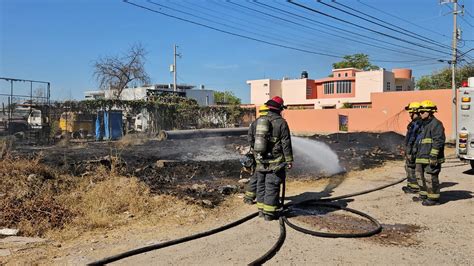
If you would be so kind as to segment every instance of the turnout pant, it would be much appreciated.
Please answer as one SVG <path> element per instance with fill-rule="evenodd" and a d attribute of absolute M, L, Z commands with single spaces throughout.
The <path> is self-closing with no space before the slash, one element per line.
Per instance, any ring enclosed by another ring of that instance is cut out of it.
<path fill-rule="evenodd" d="M 256 199 L 257 183 L 257 172 L 255 172 L 250 178 L 249 182 L 247 185 L 247 186 L 244 198 L 252 201 Z"/>
<path fill-rule="evenodd" d="M 405 164 L 405 168 L 407 177 L 407 186 L 412 189 L 416 191 L 418 191 L 420 188 L 417 181 L 416 174 L 416 165 L 414 161 L 412 160 L 407 159 Z"/>
<path fill-rule="evenodd" d="M 262 210 L 264 214 L 272 215 L 276 215 L 280 202 L 279 203 L 280 193 L 280 187 L 281 183 L 285 181 L 286 172 L 284 168 L 276 172 L 261 172 L 257 171 L 255 175 L 256 175 L 257 179 L 257 191 L 256 195 L 257 203 L 257 207 Z"/>
<path fill-rule="evenodd" d="M 416 176 L 418 184 L 420 188 L 419 192 L 420 196 L 425 196 L 432 200 L 439 200 L 440 196 L 439 178 L 438 177 L 441 170 L 441 164 L 437 164 L 436 166 L 432 166 L 428 164 L 416 164 Z"/>

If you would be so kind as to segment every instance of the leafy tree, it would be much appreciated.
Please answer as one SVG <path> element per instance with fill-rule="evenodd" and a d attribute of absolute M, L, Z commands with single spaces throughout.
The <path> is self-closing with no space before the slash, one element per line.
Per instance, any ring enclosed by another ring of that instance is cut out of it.
<path fill-rule="evenodd" d="M 241 104 L 241 99 L 235 96 L 233 92 L 229 91 L 227 91 L 221 92 L 218 91 L 214 92 L 214 99 L 216 103 L 222 104 L 233 105 L 237 105 Z"/>
<path fill-rule="evenodd" d="M 380 68 L 376 65 L 372 65 L 369 60 L 369 56 L 366 54 L 358 53 L 360 54 L 346 55 L 343 57 L 343 61 L 333 63 L 333 67 L 334 69 L 345 68 L 355 68 L 363 70 L 376 70 Z"/>
<path fill-rule="evenodd" d="M 437 71 L 434 71 L 431 75 L 427 75 L 423 76 L 418 80 L 416 84 L 419 89 L 423 90 L 444 89 L 451 88 L 452 71 L 450 67 L 447 67 Z M 459 68 L 456 71 L 456 88 L 460 87 L 462 81 L 470 77 L 474 77 L 474 65 L 472 63 Z"/>
<path fill-rule="evenodd" d="M 141 44 L 137 44 L 131 46 L 128 52 L 121 56 L 112 56 L 100 58 L 94 63 L 94 75 L 98 82 L 101 89 L 109 89 L 114 91 L 114 96 L 118 99 L 125 88 L 132 82 L 139 82 L 142 84 L 150 83 L 150 78 L 146 72 L 144 66 L 146 51 Z"/>

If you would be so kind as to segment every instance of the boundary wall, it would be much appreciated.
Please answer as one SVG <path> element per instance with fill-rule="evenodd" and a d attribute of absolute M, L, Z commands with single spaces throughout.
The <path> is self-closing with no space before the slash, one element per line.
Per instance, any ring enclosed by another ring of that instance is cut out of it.
<path fill-rule="evenodd" d="M 405 91 L 396 92 L 371 93 L 372 108 L 364 109 L 317 109 L 295 110 L 286 110 L 282 113 L 289 125 L 291 132 L 295 134 L 313 134 L 317 133 L 324 134 L 339 132 L 339 115 L 344 115 L 348 117 L 348 132 L 382 132 L 393 131 L 405 136 L 407 126 L 410 120 L 408 113 L 404 110 L 405 106 L 411 102 L 416 101 L 431 100 L 438 106 L 438 112 L 434 114 L 444 125 L 447 138 L 451 136 L 452 127 L 451 90 L 447 89 L 441 90 Z"/>

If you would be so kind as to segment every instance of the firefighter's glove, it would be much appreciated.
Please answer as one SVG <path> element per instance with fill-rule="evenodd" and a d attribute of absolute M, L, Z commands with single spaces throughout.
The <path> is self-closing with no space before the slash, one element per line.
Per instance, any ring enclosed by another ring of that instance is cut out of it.
<path fill-rule="evenodd" d="M 437 165 L 438 163 L 438 161 L 437 156 L 430 156 L 429 161 L 430 166 L 434 166 L 433 167 Z"/>

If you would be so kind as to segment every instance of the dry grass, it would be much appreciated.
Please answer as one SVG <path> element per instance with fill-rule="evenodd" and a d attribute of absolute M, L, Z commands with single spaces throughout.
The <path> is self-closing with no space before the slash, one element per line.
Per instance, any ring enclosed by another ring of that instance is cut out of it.
<path fill-rule="evenodd" d="M 84 232 L 99 229 L 111 229 L 138 221 L 147 224 L 154 224 L 163 218 L 176 224 L 185 223 L 191 219 L 198 217 L 204 218 L 202 207 L 188 205 L 184 202 L 171 196 L 156 196 L 151 194 L 147 186 L 134 177 L 128 177 L 118 174 L 115 168 L 109 169 L 100 165 L 92 174 L 80 177 L 63 174 L 41 164 L 38 159 L 30 160 L 10 157 L 0 162 L 0 227 L 19 228 L 22 235 L 37 236 L 53 236 L 53 238 L 68 238 L 75 237 Z"/>
<path fill-rule="evenodd" d="M 121 139 L 115 142 L 114 143 L 117 148 L 123 148 L 132 146 L 141 145 L 147 142 L 148 141 L 148 137 L 146 135 L 142 134 L 128 134 L 124 136 Z"/>
<path fill-rule="evenodd" d="M 14 145 L 14 140 L 16 139 L 12 136 L 6 136 L 8 137 L 4 137 L 0 138 L 0 159 L 7 158 L 10 154 L 10 152 Z"/>

